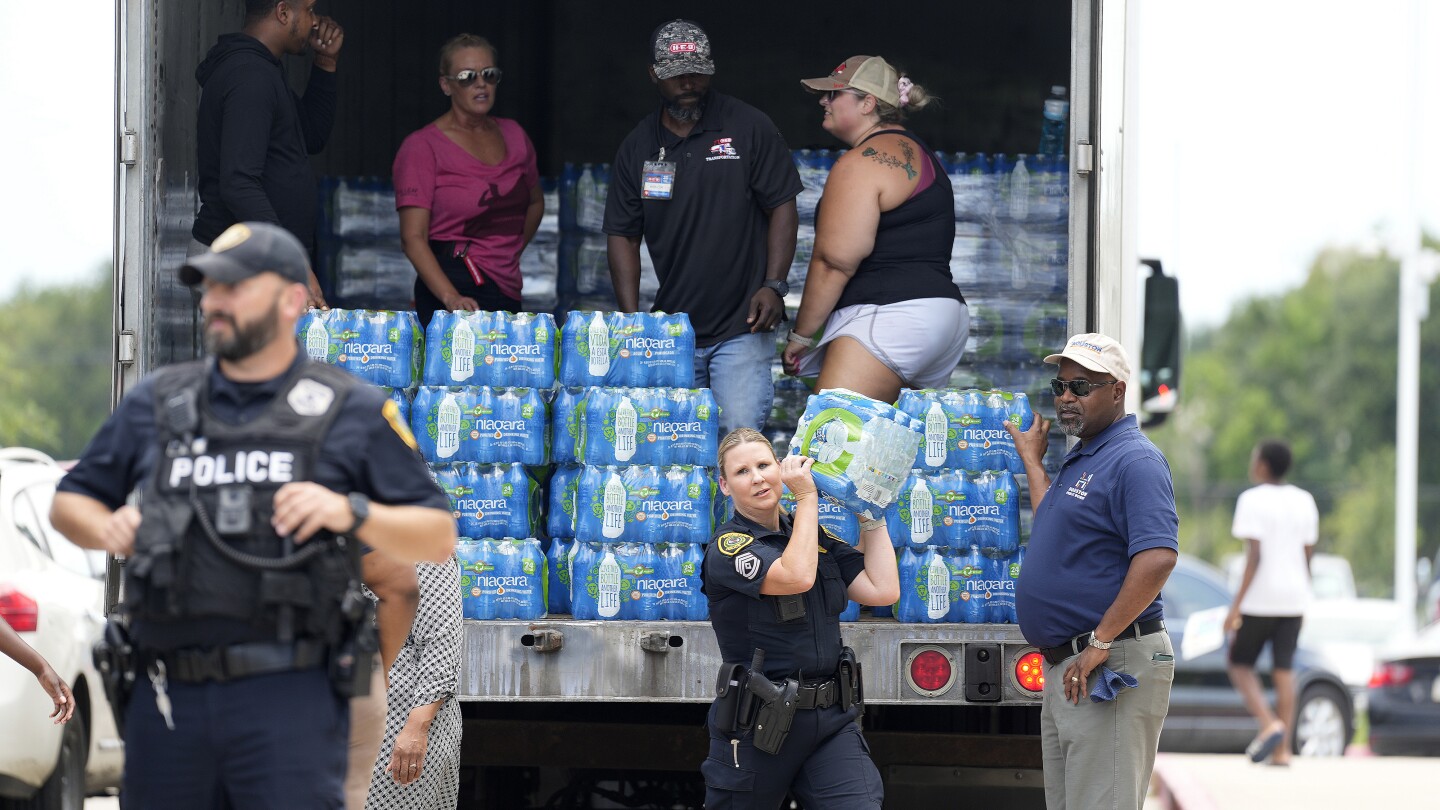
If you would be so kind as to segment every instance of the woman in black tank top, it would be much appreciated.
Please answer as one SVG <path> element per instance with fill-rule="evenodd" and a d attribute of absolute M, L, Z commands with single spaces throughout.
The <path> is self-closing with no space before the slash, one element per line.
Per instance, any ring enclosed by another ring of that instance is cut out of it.
<path fill-rule="evenodd" d="M 834 164 L 816 214 L 815 244 L 799 312 L 783 357 L 787 372 L 805 377 L 818 373 L 816 388 L 845 388 L 887 402 L 895 402 L 901 387 L 937 387 L 945 384 L 958 361 L 968 332 L 968 312 L 961 292 L 952 281 L 949 265 L 955 231 L 952 194 L 948 177 L 931 150 L 901 124 L 904 112 L 925 107 L 931 97 L 880 57 L 853 56 L 826 77 L 802 81 L 806 88 L 819 93 L 824 115 L 822 126 L 851 148 Z"/>

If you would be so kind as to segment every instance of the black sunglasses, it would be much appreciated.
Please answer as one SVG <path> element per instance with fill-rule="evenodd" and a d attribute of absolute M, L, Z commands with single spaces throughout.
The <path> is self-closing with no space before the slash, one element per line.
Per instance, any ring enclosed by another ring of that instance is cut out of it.
<path fill-rule="evenodd" d="M 491 86 L 500 84 L 503 74 L 499 67 L 489 67 L 479 71 L 465 69 L 452 76 L 446 76 L 447 79 L 458 84 L 463 87 L 470 87 L 478 78 Z"/>
<path fill-rule="evenodd" d="M 821 93 L 821 97 L 825 98 L 827 104 L 832 104 L 837 96 L 841 94 L 850 94 L 862 98 L 866 94 L 856 91 L 848 89 L 838 89 Z"/>
<path fill-rule="evenodd" d="M 1055 396 L 1061 396 L 1067 388 L 1076 398 L 1085 398 L 1098 387 L 1116 384 L 1119 380 L 1112 380 L 1101 382 L 1094 382 L 1084 379 L 1064 380 L 1057 378 L 1050 380 L 1050 389 Z"/>

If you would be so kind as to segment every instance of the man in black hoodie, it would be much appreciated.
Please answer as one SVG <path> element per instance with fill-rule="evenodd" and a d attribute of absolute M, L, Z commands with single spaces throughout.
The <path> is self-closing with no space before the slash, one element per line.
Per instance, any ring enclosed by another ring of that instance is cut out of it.
<path fill-rule="evenodd" d="M 242 32 L 222 35 L 195 72 L 202 91 L 197 117 L 199 194 L 201 206 L 192 229 L 192 253 L 199 253 L 229 226 L 239 221 L 275 222 L 293 233 L 309 250 L 314 246 L 316 183 L 307 157 L 324 149 L 332 127 L 336 102 L 336 61 L 345 33 L 331 18 L 315 14 L 316 0 L 246 0 L 246 20 Z M 303 54 L 308 47 L 314 55 L 308 86 L 302 99 L 289 89 L 281 62 L 282 54 Z M 311 305 L 323 306 L 324 300 L 313 270 L 309 282 Z"/>

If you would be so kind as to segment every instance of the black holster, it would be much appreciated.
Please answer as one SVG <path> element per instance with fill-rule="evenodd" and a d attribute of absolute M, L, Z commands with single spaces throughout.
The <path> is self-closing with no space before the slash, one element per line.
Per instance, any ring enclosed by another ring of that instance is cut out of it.
<path fill-rule="evenodd" d="M 800 686 L 798 680 L 789 677 L 777 684 L 765 677 L 763 669 L 764 651 L 757 649 L 745 686 L 747 691 L 761 702 L 755 717 L 753 742 L 757 749 L 773 755 L 779 752 L 790 730 L 798 704 L 796 699 Z"/>
<path fill-rule="evenodd" d="M 842 650 L 836 673 L 836 680 L 839 691 L 841 708 L 848 711 L 855 706 L 859 706 L 862 714 L 864 710 L 862 668 L 851 647 L 846 646 Z"/>
<path fill-rule="evenodd" d="M 138 666 L 138 659 L 127 628 L 117 617 L 107 622 L 101 640 L 94 645 L 92 652 L 93 663 L 101 678 L 104 690 L 113 713 L 116 727 L 122 739 L 124 735 L 124 720 L 127 708 L 133 692 Z"/>
<path fill-rule="evenodd" d="M 342 696 L 349 698 L 369 695 L 375 655 L 378 648 L 378 639 L 375 624 L 373 603 L 362 592 L 358 582 L 350 582 L 341 609 L 344 629 L 339 641 L 330 647 L 329 673 L 333 688 Z"/>
<path fill-rule="evenodd" d="M 749 694 L 744 688 L 746 673 L 744 664 L 722 664 L 717 677 L 715 720 L 717 730 L 726 735 L 742 727 L 748 727 L 749 718 L 740 716 L 742 697 Z"/>

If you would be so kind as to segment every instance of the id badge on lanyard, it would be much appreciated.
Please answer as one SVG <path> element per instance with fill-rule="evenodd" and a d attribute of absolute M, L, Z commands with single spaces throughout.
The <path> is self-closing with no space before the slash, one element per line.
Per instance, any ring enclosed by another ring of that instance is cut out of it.
<path fill-rule="evenodd" d="M 642 199 L 649 200 L 668 200 L 672 198 L 675 181 L 677 163 L 673 161 L 662 160 L 644 161 L 642 176 Z M 660 156 L 663 158 L 663 149 Z"/>

